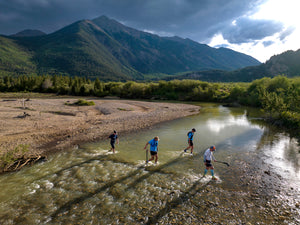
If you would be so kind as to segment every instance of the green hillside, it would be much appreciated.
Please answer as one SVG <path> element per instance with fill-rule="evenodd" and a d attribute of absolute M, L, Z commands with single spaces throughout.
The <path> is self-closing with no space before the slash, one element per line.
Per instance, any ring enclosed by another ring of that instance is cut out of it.
<path fill-rule="evenodd" d="M 129 67 L 123 66 L 118 59 L 115 58 L 112 53 L 114 48 L 118 48 L 118 43 L 116 42 L 98 27 L 88 21 L 81 21 L 70 25 L 58 31 L 46 36 L 23 39 L 19 39 L 19 42 L 33 50 L 35 53 L 34 61 L 37 65 L 39 74 L 43 74 L 47 73 L 54 74 L 60 73 L 75 76 L 100 77 L 105 80 L 126 80 L 141 77 L 141 76 L 138 72 L 133 70 Z"/>
<path fill-rule="evenodd" d="M 137 70 L 145 74 L 160 73 L 172 74 L 184 71 L 218 69 L 231 70 L 247 66 L 261 64 L 257 60 L 247 55 L 223 48 L 218 49 L 210 47 L 207 45 L 198 43 L 189 39 L 183 39 L 179 37 L 161 37 L 148 33 L 139 31 L 125 26 L 115 21 L 104 16 L 102 16 L 92 21 L 96 24 L 132 53 L 134 53 L 127 58 L 130 64 Z"/>
<path fill-rule="evenodd" d="M 31 61 L 33 56 L 31 52 L 17 44 L 15 41 L 5 37 L 1 36 L 0 37 L 0 75 L 11 75 L 30 74 L 34 72 L 35 72 L 36 68 L 35 64 Z"/>
<path fill-rule="evenodd" d="M 192 79 L 205 81 L 216 82 L 220 81 L 223 82 L 248 82 L 265 77 L 274 77 L 279 75 L 283 75 L 289 77 L 296 77 L 300 76 L 300 49 L 296 51 L 287 51 L 281 54 L 271 57 L 267 62 L 257 66 L 253 66 L 247 67 L 240 69 L 231 71 L 219 70 L 199 71 L 193 72 L 189 72 L 176 76 L 170 76 L 165 80 L 179 79 Z"/>
<path fill-rule="evenodd" d="M 279 55 L 274 56 L 269 59 L 266 63 L 262 65 L 268 72 L 268 74 L 272 76 L 280 74 L 284 74 L 289 77 L 291 77 L 300 76 L 300 49 L 296 51 L 287 51 Z"/>
<path fill-rule="evenodd" d="M 207 45 L 197 43 L 189 39 L 183 39 L 179 37 L 162 37 L 130 28 L 104 16 L 91 20 L 84 20 L 76 22 L 57 31 L 48 35 L 30 36 L 27 31 L 25 35 L 18 35 L 2 38 L 11 44 L 0 43 L 0 47 L 4 49 L 0 56 L 7 61 L 11 61 L 11 64 L 2 64 L 1 71 L 7 71 L 14 72 L 17 67 L 25 68 L 24 64 L 31 69 L 24 70 L 24 73 L 34 72 L 38 74 L 58 74 L 74 76 L 82 76 L 92 78 L 98 78 L 105 81 L 143 80 L 145 76 L 161 78 L 166 75 L 180 73 L 190 71 L 199 71 L 215 69 L 224 70 L 232 70 L 246 66 L 259 65 L 260 63 L 250 56 L 227 49 L 222 48 L 218 49 L 212 48 Z M 29 55 L 24 62 L 16 59 L 25 55 Z M 21 55 L 16 49 L 23 50 Z"/>

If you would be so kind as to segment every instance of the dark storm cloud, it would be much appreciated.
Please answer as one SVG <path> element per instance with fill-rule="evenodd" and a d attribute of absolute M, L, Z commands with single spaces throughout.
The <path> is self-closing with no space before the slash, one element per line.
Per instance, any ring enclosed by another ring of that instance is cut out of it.
<path fill-rule="evenodd" d="M 12 34 L 25 29 L 37 29 L 49 33 L 82 19 L 92 19 L 104 15 L 117 20 L 128 26 L 141 30 L 145 30 L 160 34 L 164 34 L 175 35 L 201 42 L 207 42 L 214 35 L 221 32 L 228 41 L 234 43 L 240 43 L 258 39 L 280 31 L 282 28 L 280 24 L 270 21 L 252 21 L 244 19 L 236 19 L 255 13 L 259 5 L 267 0 L 0 0 L 0 34 Z M 236 27 L 231 26 L 233 20 L 237 20 L 237 25 Z"/>
<path fill-rule="evenodd" d="M 273 36 L 275 34 L 280 32 L 284 29 L 284 25 L 280 22 L 269 20 L 260 20 L 243 17 L 235 21 L 230 26 L 226 27 L 221 31 L 224 38 L 225 39 L 229 41 L 231 43 L 237 44 L 251 42 L 263 39 L 264 38 L 269 36 Z"/>

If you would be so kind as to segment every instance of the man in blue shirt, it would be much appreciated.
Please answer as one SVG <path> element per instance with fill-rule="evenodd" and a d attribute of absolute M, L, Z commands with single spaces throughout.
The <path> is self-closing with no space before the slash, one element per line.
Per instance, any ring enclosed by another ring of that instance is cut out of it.
<path fill-rule="evenodd" d="M 194 134 L 196 131 L 196 129 L 194 128 L 189 132 L 188 133 L 188 142 L 189 146 L 185 149 L 184 148 L 184 152 L 187 152 L 188 149 L 191 149 L 191 155 L 193 155 L 193 138 Z"/>
<path fill-rule="evenodd" d="M 112 150 L 114 154 L 115 152 L 115 145 L 116 141 L 118 145 L 119 142 L 119 138 L 118 140 L 117 132 L 115 130 L 112 135 L 111 133 L 111 135 L 107 138 L 109 139 L 110 137 L 111 141 L 110 142 L 111 146 L 111 150 Z"/>
<path fill-rule="evenodd" d="M 153 139 L 146 143 L 145 147 L 143 148 L 146 149 L 149 143 L 150 145 L 150 150 L 151 158 L 146 162 L 153 160 L 155 157 L 155 164 L 157 163 L 158 157 L 158 145 L 159 137 L 157 136 L 153 138 Z"/>

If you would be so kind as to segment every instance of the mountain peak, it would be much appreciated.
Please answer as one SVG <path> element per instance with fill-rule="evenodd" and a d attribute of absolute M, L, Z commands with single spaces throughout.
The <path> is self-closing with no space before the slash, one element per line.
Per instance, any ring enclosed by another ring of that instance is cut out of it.
<path fill-rule="evenodd" d="M 92 20 L 93 23 L 100 27 L 108 33 L 112 34 L 113 33 L 117 33 L 122 32 L 129 33 L 132 35 L 136 35 L 139 33 L 144 33 L 144 32 L 136 30 L 136 29 L 129 27 L 113 19 L 111 19 L 103 15 Z"/>
<path fill-rule="evenodd" d="M 113 19 L 106 17 L 108 16 L 103 15 L 101 16 L 96 18 L 91 21 L 98 25 L 115 26 L 122 26 L 126 27 L 124 25 Z"/>
<path fill-rule="evenodd" d="M 42 36 L 47 34 L 39 30 L 26 29 L 26 30 L 21 31 L 15 34 L 11 35 L 13 37 L 27 37 Z"/>
<path fill-rule="evenodd" d="M 105 16 L 101 16 L 91 20 L 81 20 L 73 23 L 53 33 L 41 37 L 21 39 L 22 37 L 36 35 L 40 33 L 24 31 L 18 41 L 24 49 L 29 48 L 36 59 L 39 71 L 51 73 L 53 71 L 64 74 L 86 76 L 94 78 L 98 76 L 104 80 L 114 80 L 143 79 L 143 75 L 148 74 L 159 76 L 162 74 L 174 74 L 189 71 L 200 71 L 214 69 L 218 69 L 231 70 L 248 66 L 257 65 L 260 63 L 249 56 L 233 51 L 227 53 L 189 39 L 185 39 L 177 36 L 171 37 L 162 37 L 126 26 L 115 20 Z"/>

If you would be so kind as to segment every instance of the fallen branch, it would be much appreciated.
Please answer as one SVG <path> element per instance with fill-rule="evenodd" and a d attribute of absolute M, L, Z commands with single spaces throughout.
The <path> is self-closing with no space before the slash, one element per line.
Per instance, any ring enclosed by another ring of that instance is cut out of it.
<path fill-rule="evenodd" d="M 38 156 L 27 158 L 22 158 L 17 160 L 11 164 L 4 166 L 3 172 L 10 172 L 19 170 L 25 166 L 30 165 L 32 165 L 37 162 L 42 160 L 46 160 L 46 157 L 44 156 L 38 155 Z"/>

